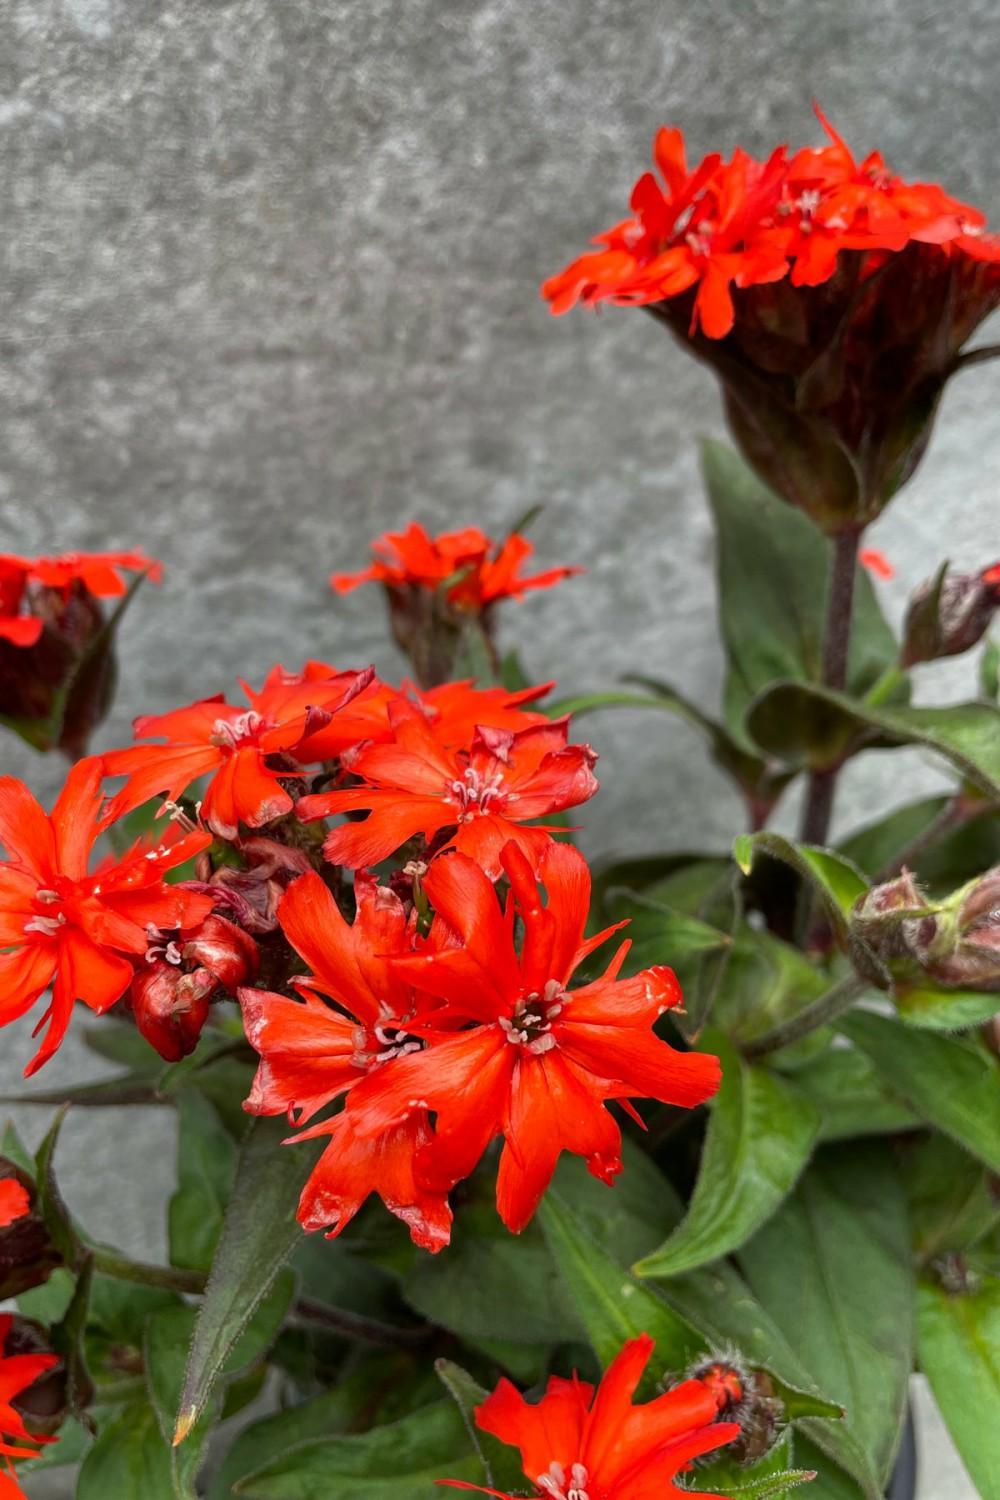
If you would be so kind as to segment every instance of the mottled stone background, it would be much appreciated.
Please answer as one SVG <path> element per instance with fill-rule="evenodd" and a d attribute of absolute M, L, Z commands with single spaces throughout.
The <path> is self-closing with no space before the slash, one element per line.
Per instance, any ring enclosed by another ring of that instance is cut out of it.
<path fill-rule="evenodd" d="M 325 588 L 328 571 L 362 564 L 369 536 L 415 515 L 435 526 L 477 522 L 499 528 L 535 501 L 546 505 L 534 532 L 543 560 L 584 562 L 590 576 L 508 611 L 505 628 L 537 676 L 558 675 L 567 691 L 609 684 L 629 666 L 663 674 L 710 707 L 719 693 L 709 533 L 696 470 L 696 438 L 720 430 L 713 383 L 646 320 L 621 311 L 549 319 L 536 284 L 621 213 L 658 122 L 683 123 L 694 150 L 815 138 L 809 103 L 815 95 L 859 149 L 879 145 L 903 173 L 936 178 L 1000 216 L 999 31 L 993 0 L 571 0 L 274 0 L 6 0 L 0 74 L 3 274 L 0 278 L 0 550 L 35 552 L 142 544 L 168 566 L 164 588 L 139 599 L 125 637 L 120 704 L 100 743 L 121 741 L 133 712 L 164 709 L 311 654 L 398 671 L 372 591 L 336 603 Z M 886 593 L 892 611 L 943 554 L 970 565 L 999 550 L 1000 371 L 984 366 L 955 382 L 922 472 L 874 534 L 899 571 Z M 590 850 L 726 843 L 739 811 L 684 726 L 625 715 L 590 722 L 606 786 L 587 814 Z M 75 1124 L 62 1151 L 67 1190 L 94 1230 L 156 1255 L 173 1150 L 165 1117 L 89 1117 Z M 870 757 L 848 779 L 844 824 L 933 784 L 931 768 Z M 50 795 L 60 771 L 4 741 L 2 763 Z M 40 1082 L 53 1087 L 92 1066 L 72 1042 Z M 28 1039 L 3 1033 L 0 1087 L 16 1081 Z M 972 679 L 968 665 L 926 676 L 924 689 L 963 693 Z M 939 1475 L 925 1495 L 959 1497 L 958 1481 Z M 42 1111 L 17 1111 L 33 1139 Z"/>

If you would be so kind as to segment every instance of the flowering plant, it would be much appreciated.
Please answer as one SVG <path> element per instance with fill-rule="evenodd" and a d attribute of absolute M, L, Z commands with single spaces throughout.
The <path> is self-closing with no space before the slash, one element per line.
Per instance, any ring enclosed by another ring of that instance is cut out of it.
<path fill-rule="evenodd" d="M 663 1500 L 669 1496 L 880 1500 L 904 1440 L 910 1372 L 923 1369 L 981 1495 L 997 1497 L 1000 1336 L 1000 650 L 987 643 L 975 702 L 914 707 L 910 691 L 923 663 L 979 648 L 1000 602 L 1000 564 L 917 579 L 900 640 L 884 620 L 875 589 L 890 567 L 862 536 L 918 463 L 945 380 L 978 356 L 961 345 L 1000 297 L 1000 250 L 977 212 L 934 187 L 902 183 L 875 154 L 860 163 L 826 122 L 827 146 L 687 165 L 679 131 L 661 131 L 626 220 L 543 288 L 555 312 L 599 301 L 646 308 L 719 377 L 739 454 L 710 443 L 703 466 L 717 532 L 720 622 L 729 675 L 719 719 L 653 676 L 563 702 L 498 647 L 503 601 L 567 581 L 576 566 L 522 572 L 531 549 L 520 528 L 496 542 L 473 526 L 432 537 L 418 524 L 376 540 L 370 568 L 330 580 L 336 592 L 376 582 L 415 680 L 385 683 L 363 664 L 275 666 L 262 684 L 136 719 L 134 743 L 85 753 L 108 704 L 120 607 L 158 566 L 137 553 L 0 563 L 0 716 L 39 750 L 62 749 L 73 765 L 51 812 L 16 778 L 0 776 L 0 1025 L 40 1016 L 24 1072 L 43 1070 L 71 1026 L 123 1069 L 109 1080 L 24 1097 L 63 1106 L 34 1157 L 9 1127 L 0 1150 L 0 1335 L 0 1500 L 17 1500 L 40 1468 L 77 1463 L 79 1500 L 431 1496 L 435 1482 L 508 1500 Z M 599 782 L 581 721 L 621 706 L 681 714 L 743 796 L 747 818 L 732 847 L 589 864 L 574 841 Z M 168 1207 L 169 1264 L 142 1264 L 90 1237 L 58 1193 L 57 1142 L 75 1108 L 169 1105 L 178 1121 L 177 1189 Z M 952 787 L 832 837 L 839 772 L 859 754 L 920 745 L 945 764 Z M 800 837 L 777 831 L 793 783 L 803 788 Z"/>

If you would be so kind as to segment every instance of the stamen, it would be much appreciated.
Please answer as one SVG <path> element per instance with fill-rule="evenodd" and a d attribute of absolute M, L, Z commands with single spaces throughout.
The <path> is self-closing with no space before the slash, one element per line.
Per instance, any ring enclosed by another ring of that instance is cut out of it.
<path fill-rule="evenodd" d="M 61 926 L 65 924 L 66 920 L 65 915 L 61 912 L 51 918 L 39 915 L 32 917 L 24 926 L 24 933 L 36 932 L 46 936 L 53 937 L 57 935 Z"/>

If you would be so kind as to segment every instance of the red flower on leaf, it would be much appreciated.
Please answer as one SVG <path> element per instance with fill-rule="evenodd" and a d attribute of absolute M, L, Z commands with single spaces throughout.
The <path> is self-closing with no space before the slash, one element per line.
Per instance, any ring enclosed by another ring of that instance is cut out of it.
<path fill-rule="evenodd" d="M 740 1437 L 740 1424 L 719 1420 L 726 1396 L 699 1379 L 689 1379 L 644 1405 L 634 1405 L 632 1398 L 655 1345 L 646 1333 L 624 1345 L 596 1388 L 582 1380 L 550 1377 L 542 1400 L 529 1404 L 506 1378 L 474 1412 L 479 1429 L 520 1450 L 524 1474 L 542 1500 L 684 1500 L 692 1492 L 673 1483 L 697 1458 Z M 441 1480 L 441 1484 L 512 1500 L 498 1491 L 456 1480 Z M 700 1490 L 707 1500 L 725 1500 Z"/>
<path fill-rule="evenodd" d="M 602 977 L 570 993 L 567 987 L 576 968 L 615 928 L 585 940 L 591 877 L 584 858 L 569 845 L 549 843 L 539 863 L 549 902 L 544 906 L 531 866 L 513 840 L 502 850 L 501 863 L 514 895 L 504 914 L 487 875 L 460 852 L 437 857 L 423 880 L 435 912 L 430 951 L 394 960 L 395 974 L 444 1005 L 412 1028 L 429 1042 L 427 1049 L 401 1059 L 350 1101 L 359 1134 L 377 1134 L 419 1108 L 436 1112 L 434 1141 L 417 1156 L 417 1174 L 429 1187 L 445 1192 L 471 1172 L 494 1136 L 505 1137 L 497 1184 L 497 1209 L 508 1228 L 517 1233 L 530 1221 L 564 1149 L 585 1158 L 592 1173 L 609 1184 L 621 1169 L 619 1128 L 604 1103 L 639 1096 L 690 1108 L 705 1101 L 717 1090 L 721 1068 L 713 1055 L 678 1052 L 652 1033 L 657 1016 L 682 1000 L 673 971 L 659 966 L 622 981 L 617 977 L 630 944 L 624 941 Z M 519 956 L 514 946 L 515 915 L 524 923 L 524 942 Z"/>
<path fill-rule="evenodd" d="M 591 769 L 597 757 L 589 746 L 568 744 L 568 721 L 550 722 L 513 733 L 481 726 L 471 744 L 460 750 L 442 744 L 422 714 L 403 708 L 391 710 L 395 733 L 394 744 L 363 747 L 344 764 L 367 785 L 308 796 L 298 802 L 296 811 L 305 822 L 350 810 L 369 810 L 368 819 L 336 828 L 328 836 L 323 850 L 330 861 L 352 868 L 377 864 L 418 833 L 429 839 L 444 829 L 457 828 L 447 844 L 474 858 L 493 879 L 500 874 L 500 849 L 512 839 L 535 864 L 549 843 L 549 828 L 522 824 L 573 807 L 589 799 L 599 787 Z"/>
<path fill-rule="evenodd" d="M 146 952 L 152 930 L 193 927 L 211 911 L 212 899 L 164 883 L 163 874 L 209 845 L 209 835 L 195 832 L 157 850 L 136 848 L 116 862 L 106 863 L 93 875 L 87 873 L 93 843 L 114 818 L 101 797 L 102 762 L 94 757 L 75 765 L 49 817 L 20 780 L 0 777 L 0 841 L 10 857 L 0 865 L 0 960 L 0 1025 L 24 1016 L 54 980 L 51 1001 L 36 1030 L 47 1029 L 38 1053 L 25 1070 L 27 1076 L 38 1070 L 57 1049 L 68 1026 L 74 1002 L 78 999 L 100 1014 L 117 1001 L 131 982 L 134 970 L 130 958 Z"/>
<path fill-rule="evenodd" d="M 0 1178 L 0 1228 L 6 1227 L 29 1214 L 31 1209 L 31 1200 L 28 1191 L 18 1179 L 13 1177 Z"/>
<path fill-rule="evenodd" d="M 38 1449 L 27 1444 L 46 1444 L 56 1441 L 54 1437 L 37 1435 L 29 1432 L 14 1404 L 15 1400 L 41 1377 L 60 1362 L 55 1354 L 18 1354 L 7 1357 L 2 1352 L 12 1328 L 13 1318 L 10 1314 L 0 1314 L 0 1500 L 27 1500 L 16 1479 L 13 1460 L 29 1460 L 38 1457 Z"/>
<path fill-rule="evenodd" d="M 0 555 L 0 638 L 18 646 L 33 646 L 39 641 L 43 627 L 43 619 L 30 611 L 30 585 L 67 592 L 77 582 L 94 597 L 115 597 L 126 593 L 126 584 L 121 575 L 123 571 L 142 571 L 152 582 L 159 582 L 162 576 L 162 566 L 138 550 L 92 554 L 69 553 L 53 558 L 26 559 L 6 554 Z M 24 612 L 25 603 L 29 605 L 29 612 Z"/>
<path fill-rule="evenodd" d="M 143 745 L 112 751 L 103 757 L 108 776 L 127 775 L 127 785 L 112 804 L 118 816 L 161 793 L 174 802 L 199 776 L 212 775 L 200 809 L 204 822 L 223 838 L 236 838 L 241 821 L 254 829 L 293 811 L 293 799 L 278 778 L 293 776 L 300 770 L 294 758 L 298 744 L 356 698 L 373 680 L 373 671 L 339 673 L 325 681 L 300 674 L 287 674 L 280 666 L 272 669 L 259 693 L 242 683 L 250 707 L 227 704 L 221 695 L 161 715 L 138 718 L 133 728 L 138 739 L 160 738 L 166 743 Z"/>
<path fill-rule="evenodd" d="M 313 972 L 292 982 L 303 994 L 302 1002 L 252 988 L 239 991 L 247 1037 L 262 1059 L 245 1109 L 256 1115 L 289 1114 L 304 1123 L 343 1094 L 380 1083 L 403 1058 L 424 1046 L 407 1025 L 436 1002 L 417 1001 L 409 985 L 391 969 L 391 956 L 413 951 L 414 933 L 398 897 L 363 873 L 356 878 L 357 915 L 349 926 L 319 875 L 310 872 L 293 883 L 279 905 L 279 920 L 288 939 Z M 354 1132 L 351 1108 L 291 1138 L 294 1142 L 328 1135 L 329 1142 L 301 1195 L 297 1218 L 307 1231 L 327 1229 L 332 1237 L 341 1233 L 371 1193 L 377 1193 L 390 1210 L 407 1224 L 414 1242 L 435 1252 L 449 1242 L 451 1215 L 446 1194 L 419 1183 L 414 1175 L 414 1156 L 432 1140 L 427 1111 L 409 1111 L 407 1117 L 363 1138 Z M 343 1009 L 335 1009 L 317 997 L 324 994 Z"/>
<path fill-rule="evenodd" d="M 559 567 L 522 577 L 521 566 L 534 551 L 533 544 L 520 533 L 512 533 L 499 545 L 474 526 L 432 537 L 414 521 L 402 532 L 384 534 L 371 544 L 376 559 L 369 568 L 354 574 L 332 574 L 330 584 L 341 595 L 365 583 L 378 582 L 390 590 L 410 589 L 435 591 L 442 588 L 451 606 L 478 614 L 500 598 L 521 597 L 526 590 L 547 588 L 583 570 L 577 567 Z"/>

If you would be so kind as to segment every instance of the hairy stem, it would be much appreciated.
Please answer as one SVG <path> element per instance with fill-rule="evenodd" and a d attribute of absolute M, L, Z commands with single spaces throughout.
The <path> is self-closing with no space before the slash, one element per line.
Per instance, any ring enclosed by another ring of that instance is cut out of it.
<path fill-rule="evenodd" d="M 822 681 L 824 686 L 840 691 L 846 686 L 860 530 L 852 529 L 837 534 L 833 540 L 828 578 L 827 605 L 822 658 Z M 814 770 L 810 776 L 801 834 L 801 842 L 824 845 L 828 836 L 839 766 Z"/>
<path fill-rule="evenodd" d="M 384 1347 L 412 1347 L 427 1338 L 432 1330 L 427 1326 L 399 1327 L 307 1298 L 301 1298 L 293 1305 L 292 1315 L 296 1320 L 328 1329 L 345 1337 Z M 209 1279 L 206 1273 L 138 1262 L 109 1249 L 100 1248 L 93 1251 L 94 1269 L 115 1279 L 138 1285 L 158 1287 L 190 1295 L 203 1295 Z"/>
<path fill-rule="evenodd" d="M 817 1029 L 828 1024 L 847 1010 L 868 986 L 867 982 L 851 973 L 797 1014 L 747 1044 L 742 1050 L 747 1059 L 760 1058 L 802 1039 Z"/>

